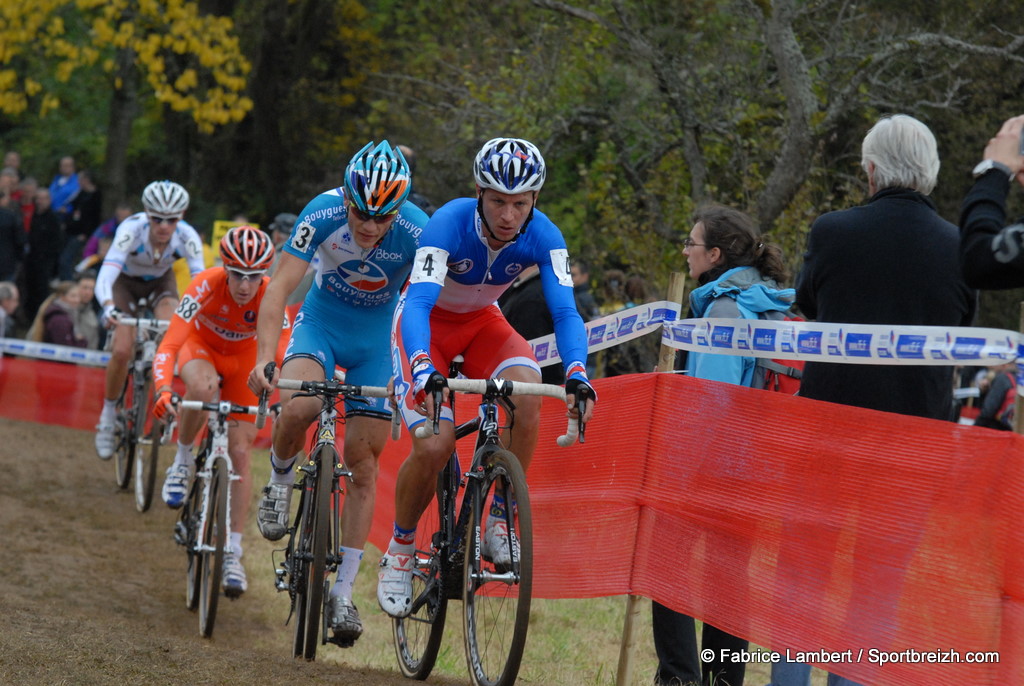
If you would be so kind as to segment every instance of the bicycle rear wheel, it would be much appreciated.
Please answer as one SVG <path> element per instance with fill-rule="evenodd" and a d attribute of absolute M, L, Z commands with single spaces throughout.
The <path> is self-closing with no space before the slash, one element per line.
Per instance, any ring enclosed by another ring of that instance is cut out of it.
<path fill-rule="evenodd" d="M 299 484 L 300 494 L 294 527 L 289 533 L 289 541 L 286 551 L 286 561 L 289 571 L 289 590 L 292 604 L 293 638 L 292 655 L 297 658 L 303 655 L 305 645 L 306 605 L 306 581 L 310 560 L 309 552 L 311 543 L 309 533 L 311 526 L 310 518 L 308 514 L 312 488 L 306 490 L 306 474 Z"/>
<path fill-rule="evenodd" d="M 482 482 L 474 485 L 475 500 L 472 504 L 466 539 L 464 590 L 464 637 L 467 661 L 472 682 L 476 686 L 511 686 L 516 680 L 525 645 L 528 628 L 532 589 L 532 517 L 524 472 L 517 458 L 510 452 L 498 449 L 484 458 L 485 475 Z M 484 532 L 488 517 L 494 517 L 491 500 L 496 492 L 503 495 L 506 504 L 503 519 L 508 528 L 507 547 L 504 552 L 511 564 L 497 565 L 491 559 L 500 559 L 499 551 L 483 551 Z"/>
<path fill-rule="evenodd" d="M 448 598 L 445 592 L 445 582 L 441 557 L 444 551 L 437 550 L 441 543 L 441 507 L 439 497 L 442 488 L 441 481 L 446 477 L 443 473 L 439 478 L 438 494 L 422 515 L 417 527 L 416 562 L 413 574 L 413 602 L 411 614 L 403 618 L 393 618 L 392 623 L 394 643 L 400 669 L 405 677 L 420 680 L 426 679 L 430 674 L 436 662 L 445 626 Z"/>
<path fill-rule="evenodd" d="M 206 526 L 203 537 L 200 614 L 199 612 L 200 634 L 205 637 L 210 637 L 213 632 L 222 580 L 224 551 L 227 539 L 227 504 L 229 483 L 227 463 L 223 458 L 216 458 L 211 466 L 209 498 L 206 504 L 207 510 Z"/>
<path fill-rule="evenodd" d="M 200 599 L 200 590 L 202 579 L 202 561 L 200 553 L 197 549 L 198 528 L 202 494 L 199 478 L 193 480 L 188 497 L 183 506 L 180 517 L 175 529 L 177 539 L 185 546 L 187 558 L 186 595 L 186 607 L 193 611 L 198 608 Z"/>

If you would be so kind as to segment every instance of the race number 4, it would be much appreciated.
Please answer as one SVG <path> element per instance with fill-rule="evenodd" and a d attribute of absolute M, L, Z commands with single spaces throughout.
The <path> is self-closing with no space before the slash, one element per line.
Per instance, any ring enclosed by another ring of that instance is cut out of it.
<path fill-rule="evenodd" d="M 422 282 L 433 283 L 443 286 L 447 270 L 447 261 L 448 255 L 447 251 L 434 247 L 422 247 L 417 250 L 410 278 L 410 283 L 418 283 Z"/>
<path fill-rule="evenodd" d="M 554 249 L 549 252 L 552 269 L 555 274 L 560 285 L 571 287 L 573 286 L 571 275 L 570 260 L 567 249 Z"/>

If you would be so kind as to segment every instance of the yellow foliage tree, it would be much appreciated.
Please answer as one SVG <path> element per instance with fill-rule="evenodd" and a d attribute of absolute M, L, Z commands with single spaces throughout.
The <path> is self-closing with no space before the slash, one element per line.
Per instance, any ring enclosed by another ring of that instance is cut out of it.
<path fill-rule="evenodd" d="M 60 107 L 59 97 L 44 91 L 43 84 L 48 77 L 67 83 L 78 69 L 98 65 L 111 75 L 114 89 L 122 88 L 115 57 L 127 53 L 153 92 L 155 98 L 177 112 L 189 112 L 201 132 L 210 133 L 219 125 L 240 121 L 252 108 L 253 102 L 243 95 L 251 65 L 242 53 L 231 18 L 200 14 L 198 3 L 190 0 L 5 0 L 0 5 L 0 112 L 16 116 L 35 104 L 41 117 Z"/>

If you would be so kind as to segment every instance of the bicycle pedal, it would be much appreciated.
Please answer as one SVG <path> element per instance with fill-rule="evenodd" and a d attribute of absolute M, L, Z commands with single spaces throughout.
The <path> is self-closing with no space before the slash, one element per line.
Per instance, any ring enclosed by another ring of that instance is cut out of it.
<path fill-rule="evenodd" d="M 354 646 L 356 639 L 350 638 L 341 638 L 333 635 L 325 639 L 329 642 L 341 648 L 350 648 Z"/>

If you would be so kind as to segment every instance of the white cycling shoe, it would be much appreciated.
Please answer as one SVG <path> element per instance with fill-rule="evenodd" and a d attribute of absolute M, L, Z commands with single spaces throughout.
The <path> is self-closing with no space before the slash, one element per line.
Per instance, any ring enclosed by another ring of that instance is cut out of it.
<path fill-rule="evenodd" d="M 412 580 L 413 566 L 415 562 L 415 552 L 391 554 L 387 553 L 381 558 L 379 568 L 377 593 L 378 603 L 383 610 L 392 617 L 401 618 L 405 617 L 410 613 L 412 598 Z"/>
<path fill-rule="evenodd" d="M 115 437 L 116 425 L 112 422 L 101 422 L 96 426 L 95 443 L 96 451 L 100 459 L 108 460 L 112 457 L 116 447 L 116 435 Z"/>
<path fill-rule="evenodd" d="M 511 547 L 515 546 L 514 555 L 517 561 L 520 557 L 520 550 L 518 538 L 512 543 L 506 522 L 496 517 L 490 517 L 487 523 L 481 548 L 481 556 L 485 559 L 490 561 L 497 567 L 510 567 L 512 563 L 513 551 Z"/>

